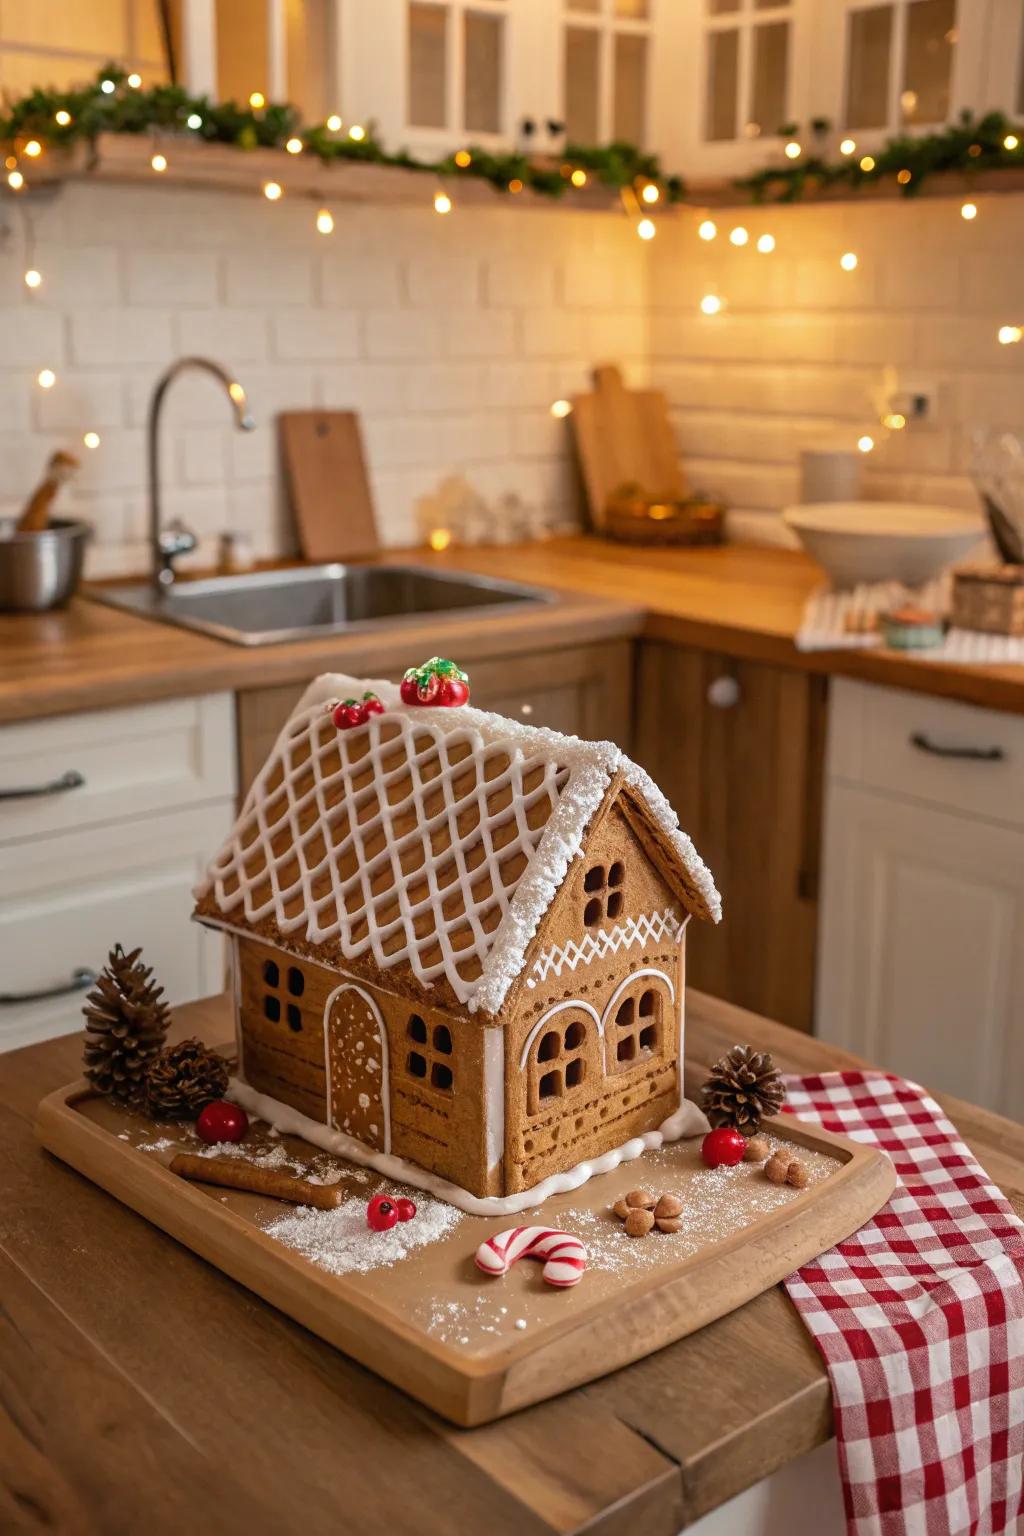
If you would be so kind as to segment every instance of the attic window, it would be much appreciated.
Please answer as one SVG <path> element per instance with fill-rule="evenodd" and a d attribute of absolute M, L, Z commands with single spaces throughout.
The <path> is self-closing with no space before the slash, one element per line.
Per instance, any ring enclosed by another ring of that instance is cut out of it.
<path fill-rule="evenodd" d="M 624 864 L 616 859 L 608 868 L 601 864 L 593 865 L 586 870 L 583 884 L 584 892 L 587 897 L 584 908 L 583 921 L 587 928 L 597 928 L 606 920 L 614 922 L 621 917 L 624 904 L 624 894 L 622 888 L 625 878 Z"/>
<path fill-rule="evenodd" d="M 437 1092 L 449 1094 L 453 1091 L 454 1075 L 451 1059 L 453 1054 L 453 1040 L 450 1027 L 443 1023 L 436 1024 L 430 1029 L 421 1015 L 413 1013 L 408 1019 L 406 1033 L 417 1048 L 409 1052 L 406 1059 L 406 1069 L 409 1076 L 426 1083 Z"/>

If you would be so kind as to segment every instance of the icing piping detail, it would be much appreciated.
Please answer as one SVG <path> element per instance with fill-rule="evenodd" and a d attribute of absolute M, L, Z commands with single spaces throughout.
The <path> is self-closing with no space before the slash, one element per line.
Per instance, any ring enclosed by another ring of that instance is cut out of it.
<path fill-rule="evenodd" d="M 526 1038 L 521 1054 L 520 1068 L 525 1069 L 531 1046 L 539 1033 L 552 1017 L 562 1011 L 572 1009 L 580 1010 L 588 1014 L 595 1023 L 599 1037 L 603 1036 L 604 1022 L 590 1003 L 581 999 L 571 999 L 561 1001 L 550 1008 L 535 1022 Z"/>
<path fill-rule="evenodd" d="M 677 939 L 684 926 L 675 908 L 667 907 L 664 911 L 629 919 L 616 927 L 585 933 L 581 941 L 568 940 L 564 945 L 553 945 L 539 953 L 525 984 L 531 989 L 551 975 L 559 977 L 564 966 L 574 971 L 578 966 L 648 941 L 659 942 L 664 938 Z"/>

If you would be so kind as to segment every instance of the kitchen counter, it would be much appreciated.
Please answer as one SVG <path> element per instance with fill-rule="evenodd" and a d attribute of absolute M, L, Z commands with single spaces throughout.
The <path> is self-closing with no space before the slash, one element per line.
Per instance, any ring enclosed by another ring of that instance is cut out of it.
<path fill-rule="evenodd" d="M 513 615 L 456 617 L 440 625 L 435 616 L 376 632 L 248 649 L 168 626 L 154 624 L 80 598 L 61 613 L 0 617 L 0 723 L 208 691 L 299 682 L 327 669 L 370 675 L 405 667 L 411 658 L 437 652 L 439 628 L 449 652 L 464 660 L 520 653 L 548 646 L 641 635 L 821 674 L 840 674 L 1024 714 L 1024 666 L 968 667 L 915 660 L 895 651 L 798 653 L 793 642 L 805 598 L 822 579 L 819 567 L 801 552 L 746 545 L 694 550 L 634 548 L 583 535 L 543 543 L 444 551 L 390 551 L 380 558 L 391 563 L 410 560 L 442 568 L 474 571 L 559 589 L 560 602 Z"/>
<path fill-rule="evenodd" d="M 81 1036 L 70 1036 L 7 1055 L 0 1079 L 0 1153 L 7 1176 L 0 1239 L 3 1309 L 0 1340 L 9 1445 L 0 1501 L 15 1529 L 174 1532 L 206 1528 L 224 1536 L 343 1530 L 361 1536 L 391 1529 L 441 1536 L 464 1532 L 668 1536 L 828 1438 L 831 1432 L 831 1392 L 816 1349 L 780 1286 L 650 1358 L 582 1388 L 477 1431 L 458 1431 L 302 1329 L 42 1151 L 33 1139 L 32 1120 L 39 1099 L 79 1075 Z M 717 1055 L 739 1038 L 771 1050 L 786 1070 L 814 1072 L 858 1064 L 849 1054 L 693 991 L 688 997 L 687 1052 L 697 1082 Z M 991 1176 L 1024 1214 L 1024 1127 L 947 1097 L 940 1101 Z M 219 997 L 180 1011 L 175 1029 L 215 1039 L 231 1035 L 229 1000 Z"/>

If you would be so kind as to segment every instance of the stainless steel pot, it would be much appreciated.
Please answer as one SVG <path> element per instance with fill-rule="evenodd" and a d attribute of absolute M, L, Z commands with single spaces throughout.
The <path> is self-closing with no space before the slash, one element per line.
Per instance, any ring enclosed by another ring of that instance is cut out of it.
<path fill-rule="evenodd" d="M 85 546 L 93 531 L 90 524 L 78 521 L 54 520 L 47 529 L 39 532 L 17 532 L 15 519 L 0 519 L 0 611 L 14 612 L 41 611 L 61 606 L 73 595 L 81 579 Z"/>

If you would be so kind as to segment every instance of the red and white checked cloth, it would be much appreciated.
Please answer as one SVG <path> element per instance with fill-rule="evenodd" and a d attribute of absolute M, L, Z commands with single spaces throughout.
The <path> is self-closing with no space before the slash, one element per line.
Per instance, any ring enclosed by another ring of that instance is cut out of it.
<path fill-rule="evenodd" d="M 848 1536 L 996 1536 L 1024 1531 L 1024 1227 L 936 1104 L 919 1086 L 881 1073 L 840 1072 L 787 1079 L 788 1109 L 799 1117 L 886 1151 L 894 1162 L 899 1182 L 888 1204 L 862 1230 L 786 1279 L 786 1288 L 824 1357 L 831 1381 Z"/>

